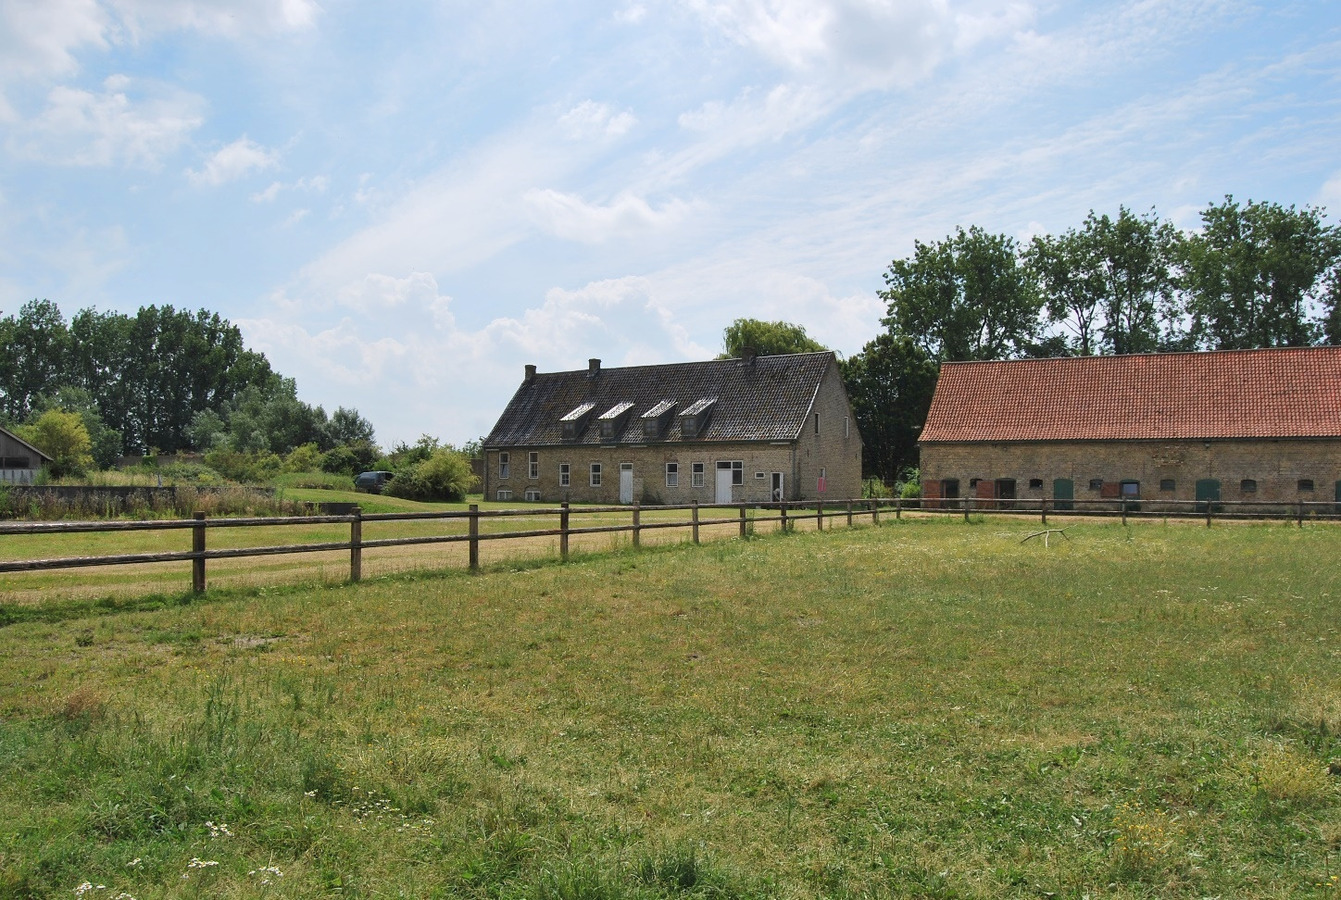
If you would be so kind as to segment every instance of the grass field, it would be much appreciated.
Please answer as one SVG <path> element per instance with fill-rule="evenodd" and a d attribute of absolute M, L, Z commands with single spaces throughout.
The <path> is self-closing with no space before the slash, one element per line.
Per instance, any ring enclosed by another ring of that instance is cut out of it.
<path fill-rule="evenodd" d="M 483 574 L 397 575 L 353 585 L 294 585 L 52 605 L 47 615 L 0 628 L 0 897 L 481 897 L 517 898 L 830 897 L 1341 897 L 1341 570 L 1341 528 L 1070 523 L 1067 541 L 1020 543 L 1037 524 L 1003 519 L 972 524 L 943 520 L 579 556 L 571 563 L 497 563 Z"/>

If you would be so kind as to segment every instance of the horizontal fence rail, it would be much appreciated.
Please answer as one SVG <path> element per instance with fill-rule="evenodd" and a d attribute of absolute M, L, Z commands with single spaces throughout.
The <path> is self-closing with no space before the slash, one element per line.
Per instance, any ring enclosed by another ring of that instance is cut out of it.
<path fill-rule="evenodd" d="M 1207 527 L 1215 520 L 1251 520 L 1324 521 L 1341 519 L 1341 502 L 1079 500 L 954 498 L 927 499 L 868 498 L 826 502 L 734 503 L 703 506 L 697 503 L 659 506 L 569 506 L 482 510 L 472 503 L 467 510 L 364 514 L 356 507 L 351 514 L 290 517 L 209 518 L 198 512 L 192 519 L 124 522 L 0 522 L 0 536 L 155 531 L 191 531 L 191 550 L 0 561 L 0 574 L 132 564 L 191 562 L 193 591 L 205 591 L 207 561 L 336 551 L 349 553 L 349 580 L 361 580 L 363 550 L 420 545 L 467 543 L 469 571 L 479 571 L 479 552 L 482 542 L 557 537 L 560 560 L 568 561 L 572 536 L 629 533 L 634 547 L 639 548 L 643 531 L 684 528 L 698 544 L 704 527 L 734 525 L 743 538 L 759 524 L 776 523 L 780 531 L 790 531 L 800 522 L 814 522 L 818 531 L 839 521 L 851 528 L 859 517 L 879 526 L 882 510 L 899 518 L 905 513 L 962 516 L 966 521 L 974 515 L 1037 516 L 1045 525 L 1050 517 L 1120 517 L 1124 523 L 1131 519 L 1204 518 Z M 207 535 L 212 529 L 324 525 L 347 525 L 349 540 L 208 549 Z M 365 523 L 412 522 L 465 523 L 465 532 L 368 539 L 362 537 Z M 480 523 L 521 517 L 557 520 L 558 527 L 484 532 Z M 628 523 L 573 525 L 574 516 L 629 515 Z M 650 512 L 661 516 L 682 511 L 687 517 L 644 521 L 643 515 Z"/>

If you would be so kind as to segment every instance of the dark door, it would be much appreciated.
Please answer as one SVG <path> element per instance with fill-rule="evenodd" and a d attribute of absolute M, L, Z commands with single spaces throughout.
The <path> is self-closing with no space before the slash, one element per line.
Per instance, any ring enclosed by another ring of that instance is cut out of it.
<path fill-rule="evenodd" d="M 1220 482 L 1216 479 L 1198 479 L 1195 486 L 1195 501 L 1212 504 L 1215 509 L 1219 508 L 1218 503 L 1221 499 L 1220 490 Z"/>
<path fill-rule="evenodd" d="M 1053 488 L 1054 508 L 1058 510 L 1070 510 L 1074 508 L 1074 482 L 1070 479 L 1057 478 L 1053 482 Z"/>

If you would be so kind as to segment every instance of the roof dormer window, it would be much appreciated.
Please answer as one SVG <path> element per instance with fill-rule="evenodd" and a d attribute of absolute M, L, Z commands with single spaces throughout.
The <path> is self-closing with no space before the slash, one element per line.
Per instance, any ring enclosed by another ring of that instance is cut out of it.
<path fill-rule="evenodd" d="M 688 439 L 700 437 L 706 432 L 717 398 L 703 398 L 690 405 L 681 414 L 681 434 L 683 438 Z"/>
<path fill-rule="evenodd" d="M 628 416 L 634 405 L 632 402 L 622 402 L 617 404 L 598 417 L 601 431 L 601 439 L 604 444 L 618 440 Z"/>
<path fill-rule="evenodd" d="M 672 400 L 663 400 L 641 415 L 644 441 L 659 441 L 665 434 L 675 414 L 676 402 Z"/>
<path fill-rule="evenodd" d="M 581 436 L 585 429 L 592 411 L 595 407 L 595 403 L 585 403 L 580 405 L 561 418 L 561 422 L 564 440 L 575 440 Z"/>

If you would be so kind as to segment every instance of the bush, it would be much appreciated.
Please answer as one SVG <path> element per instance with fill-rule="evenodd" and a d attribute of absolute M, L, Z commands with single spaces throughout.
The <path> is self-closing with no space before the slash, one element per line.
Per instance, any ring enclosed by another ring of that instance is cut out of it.
<path fill-rule="evenodd" d="M 282 460 L 275 454 L 265 450 L 246 452 L 228 449 L 210 450 L 205 456 L 205 464 L 230 480 L 242 483 L 254 483 L 271 481 L 279 474 L 283 466 Z"/>
<path fill-rule="evenodd" d="M 51 409 L 41 414 L 33 424 L 19 427 L 16 431 L 19 437 L 46 453 L 53 460 L 50 465 L 51 475 L 58 478 L 67 475 L 81 475 L 93 462 L 89 432 L 79 414 L 58 409 Z"/>
<path fill-rule="evenodd" d="M 385 486 L 384 493 L 398 498 L 424 501 L 462 501 L 475 482 L 469 459 L 464 454 L 452 449 L 441 448 L 434 451 L 425 459 L 396 472 L 396 477 Z"/>
<path fill-rule="evenodd" d="M 318 470 L 323 459 L 323 454 L 315 443 L 307 443 L 295 448 L 286 455 L 283 462 L 283 471 L 289 473 L 314 472 Z"/>

